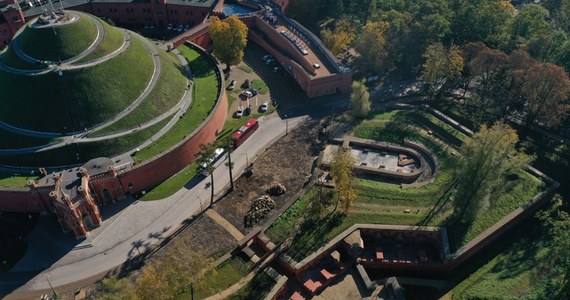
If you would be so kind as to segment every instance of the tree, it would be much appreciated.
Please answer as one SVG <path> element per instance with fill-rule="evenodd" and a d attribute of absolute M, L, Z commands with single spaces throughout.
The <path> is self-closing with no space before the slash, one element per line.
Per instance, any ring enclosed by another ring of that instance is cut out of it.
<path fill-rule="evenodd" d="M 563 68 L 550 63 L 541 63 L 528 67 L 523 78 L 524 82 L 522 85 L 522 93 L 526 99 L 527 109 L 527 115 L 526 119 L 528 125 L 537 122 L 543 122 L 551 126 L 558 126 L 564 119 L 570 109 L 570 105 L 567 100 L 570 95 L 570 80 Z"/>
<path fill-rule="evenodd" d="M 214 263 L 213 259 L 205 257 L 201 251 L 197 251 L 194 247 L 190 247 L 183 241 L 179 239 L 175 239 L 157 258 L 143 268 L 140 275 L 135 281 L 135 286 L 136 294 L 138 299 L 176 299 L 179 295 L 189 284 L 201 286 L 204 283 L 207 272 L 212 272 Z"/>
<path fill-rule="evenodd" d="M 552 295 L 559 294 L 558 297 L 553 297 L 553 299 L 564 298 L 559 295 L 570 291 L 570 216 L 566 211 L 562 210 L 563 200 L 559 194 L 554 196 L 553 204 L 551 208 L 537 214 L 538 218 L 544 225 L 548 229 L 548 233 L 551 239 L 548 249 L 548 255 L 545 255 L 548 261 L 547 267 L 551 270 L 550 279 L 552 282 L 551 286 L 559 289 L 558 291 L 554 290 Z M 557 281 L 561 276 L 562 282 Z"/>
<path fill-rule="evenodd" d="M 225 72 L 229 72 L 231 65 L 237 65 L 242 61 L 244 54 L 244 49 L 247 43 L 248 28 L 237 16 L 233 15 L 221 21 L 217 16 L 210 17 L 211 24 L 209 30 L 210 36 L 213 42 L 214 55 L 220 59 L 220 61 L 226 64 Z"/>
<path fill-rule="evenodd" d="M 136 299 L 134 290 L 128 278 L 119 278 L 116 276 L 112 276 L 102 280 L 98 286 L 97 295 L 93 298 L 100 300 L 132 300 Z"/>
<path fill-rule="evenodd" d="M 351 111 L 354 116 L 359 117 L 363 117 L 367 116 L 371 108 L 371 104 L 369 98 L 369 93 L 364 80 L 360 81 L 354 81 L 352 85 L 351 102 Z"/>
<path fill-rule="evenodd" d="M 429 46 L 424 54 L 425 61 L 423 75 L 423 80 L 430 88 L 431 92 L 436 92 L 440 90 L 443 85 L 447 81 L 456 79 L 460 77 L 464 66 L 464 62 L 461 51 L 458 46 L 453 46 L 449 49 L 445 48 L 441 43 L 436 43 Z"/>
<path fill-rule="evenodd" d="M 211 199 L 210 205 L 213 205 L 214 197 L 214 180 L 213 173 L 215 169 L 214 164 L 213 158 L 215 154 L 216 147 L 212 144 L 200 144 L 200 152 L 196 154 L 197 162 L 202 169 L 207 173 L 208 173 L 210 177 Z"/>
<path fill-rule="evenodd" d="M 228 167 L 230 182 L 230 191 L 234 191 L 234 183 L 232 170 L 233 170 L 234 165 L 231 159 L 231 154 L 233 151 L 233 146 L 234 140 L 232 136 L 228 135 L 227 136 L 221 139 L 220 138 L 219 147 L 225 149 L 228 156 L 228 161 L 225 165 Z"/>
<path fill-rule="evenodd" d="M 335 183 L 335 190 L 338 196 L 334 210 L 336 211 L 340 201 L 341 206 L 346 213 L 356 199 L 357 195 L 356 189 L 353 184 L 355 180 L 353 170 L 354 160 L 351 155 L 349 149 L 340 147 L 338 152 L 335 153 L 331 164 L 331 169 L 330 171 Z"/>
<path fill-rule="evenodd" d="M 530 162 L 530 158 L 524 154 L 517 151 L 515 147 L 518 142 L 517 132 L 504 123 L 497 122 L 490 129 L 484 124 L 473 138 L 465 141 L 460 150 L 462 157 L 457 176 L 458 180 L 458 185 L 454 195 L 454 215 L 455 221 L 460 221 L 469 224 L 489 205 L 489 199 L 493 191 L 501 186 L 506 178 L 505 174 L 513 173 L 519 170 L 526 164 Z"/>
<path fill-rule="evenodd" d="M 354 63 L 361 68 L 365 72 L 369 71 L 376 72 L 382 72 L 385 66 L 384 61 L 388 53 L 385 47 L 386 42 L 384 34 L 388 24 L 384 22 L 372 22 L 374 23 L 369 23 L 363 27 L 359 38 L 355 40 L 354 46 L 356 50 L 360 55 Z"/>
<path fill-rule="evenodd" d="M 344 19 L 337 22 L 335 26 L 334 30 L 325 29 L 321 30 L 321 37 L 323 42 L 328 49 L 335 55 L 339 54 L 351 43 L 355 36 L 355 27 L 347 20 Z"/>

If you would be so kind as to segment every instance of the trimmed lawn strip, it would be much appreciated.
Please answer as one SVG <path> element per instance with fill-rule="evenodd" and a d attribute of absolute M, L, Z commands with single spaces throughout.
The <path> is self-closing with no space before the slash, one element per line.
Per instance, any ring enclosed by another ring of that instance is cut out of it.
<path fill-rule="evenodd" d="M 26 29 L 17 37 L 20 39 L 19 45 L 23 52 L 32 57 L 37 59 L 55 61 L 68 59 L 79 54 L 88 48 L 95 40 L 97 33 L 97 28 L 93 21 L 92 17 L 82 14 L 78 20 L 72 23 L 66 25 L 37 29 L 33 28 L 28 24 Z"/>
<path fill-rule="evenodd" d="M 99 157 L 111 157 L 119 153 L 128 151 L 145 141 L 165 126 L 169 119 L 167 119 L 146 129 L 135 132 L 126 136 L 106 141 L 87 143 L 72 144 L 59 148 L 42 152 L 12 156 L 0 156 L 0 164 L 33 167 L 43 167 L 69 165 L 87 162 L 88 160 Z M 75 153 L 79 153 L 80 160 L 78 161 Z"/>
<path fill-rule="evenodd" d="M 37 180 L 41 178 L 38 176 L 32 175 L 10 174 L 4 173 L 0 173 L 0 186 L 3 187 L 25 187 L 28 181 L 31 180 Z"/>
<path fill-rule="evenodd" d="M 144 161 L 153 157 L 169 149 L 176 144 L 184 139 L 189 134 L 193 132 L 207 117 L 215 105 L 217 98 L 217 91 L 219 83 L 213 70 L 214 66 L 210 65 L 208 60 L 204 57 L 202 57 L 195 51 L 186 46 L 182 46 L 177 49 L 189 59 L 192 72 L 196 77 L 194 79 L 192 105 L 179 121 L 170 130 L 170 131 L 148 147 L 138 152 L 134 157 L 136 162 Z"/>
<path fill-rule="evenodd" d="M 121 47 L 121 46 L 125 40 L 125 36 L 122 31 L 118 28 L 110 25 L 102 19 L 96 18 L 103 25 L 104 31 L 104 35 L 103 39 L 99 45 L 95 50 L 85 57 L 77 62 L 86 62 L 98 59 L 113 52 Z"/>
<path fill-rule="evenodd" d="M 197 163 L 193 163 L 188 166 L 179 172 L 175 175 L 171 177 L 157 186 L 140 198 L 140 200 L 145 201 L 160 200 L 172 195 L 182 187 L 186 184 L 197 174 L 199 167 Z"/>
<path fill-rule="evenodd" d="M 266 84 L 263 80 L 258 79 L 254 79 L 251 84 L 251 88 L 257 89 L 259 94 L 265 95 L 266 94 L 270 91 L 269 90 Z"/>
<path fill-rule="evenodd" d="M 113 124 L 88 136 L 98 136 L 131 129 L 136 128 L 139 124 L 143 124 L 150 121 L 166 112 L 177 104 L 181 99 L 184 93 L 187 82 L 187 80 L 180 70 L 180 65 L 178 60 L 161 53 L 161 70 L 160 77 L 154 88 L 149 94 L 141 103 L 141 104 L 125 117 Z"/>
<path fill-rule="evenodd" d="M 244 64 L 243 65 L 239 65 L 237 68 L 247 73 L 252 73 L 253 71 L 250 67 Z"/>
<path fill-rule="evenodd" d="M 123 53 L 106 63 L 95 67 L 66 72 L 60 77 L 55 72 L 39 76 L 23 76 L 0 72 L 0 80 L 3 84 L 0 94 L 0 101 L 2 105 L 0 112 L 0 119 L 15 126 L 33 130 L 56 132 L 69 132 L 71 127 L 77 130 L 98 124 L 110 118 L 127 107 L 132 101 L 138 97 L 148 82 L 152 73 L 153 64 L 152 57 L 140 40 L 135 38 L 129 48 Z M 72 127 L 70 114 L 74 121 Z"/>

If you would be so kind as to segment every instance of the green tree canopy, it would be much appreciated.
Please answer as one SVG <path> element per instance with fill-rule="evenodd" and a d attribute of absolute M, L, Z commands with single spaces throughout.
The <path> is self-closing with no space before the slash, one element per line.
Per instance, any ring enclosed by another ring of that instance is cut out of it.
<path fill-rule="evenodd" d="M 359 117 L 363 117 L 367 116 L 371 108 L 371 104 L 369 98 L 369 93 L 364 81 L 364 80 L 360 81 L 354 81 L 352 85 L 351 102 L 351 111 L 354 116 Z"/>
<path fill-rule="evenodd" d="M 518 136 L 515 130 L 503 123 L 497 122 L 490 128 L 484 124 L 473 138 L 466 141 L 462 146 L 460 151 L 463 157 L 457 173 L 458 185 L 454 197 L 454 216 L 456 221 L 471 223 L 478 214 L 489 206 L 489 200 L 494 190 L 504 183 L 505 175 L 521 169 L 526 164 L 530 162 L 530 158 L 524 154 L 517 151 Z"/>
<path fill-rule="evenodd" d="M 226 72 L 229 72 L 230 66 L 239 64 L 242 60 L 244 55 L 243 51 L 247 43 L 248 28 L 237 16 L 233 15 L 221 21 L 218 17 L 214 16 L 210 18 L 211 23 L 209 31 L 212 42 L 213 40 L 214 55 L 227 65 Z"/>

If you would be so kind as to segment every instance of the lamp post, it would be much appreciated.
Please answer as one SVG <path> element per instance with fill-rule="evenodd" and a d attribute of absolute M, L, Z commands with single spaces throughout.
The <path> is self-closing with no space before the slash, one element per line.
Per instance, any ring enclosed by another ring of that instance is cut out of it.
<path fill-rule="evenodd" d="M 286 136 L 288 133 L 288 119 L 287 114 L 284 114 L 285 121 L 286 125 Z"/>

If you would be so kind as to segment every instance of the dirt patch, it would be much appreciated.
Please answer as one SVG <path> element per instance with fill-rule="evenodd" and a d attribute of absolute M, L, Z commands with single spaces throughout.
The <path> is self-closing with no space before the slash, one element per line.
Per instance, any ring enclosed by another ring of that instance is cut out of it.
<path fill-rule="evenodd" d="M 275 184 L 280 183 L 284 185 L 287 190 L 285 194 L 271 197 L 275 200 L 276 207 L 266 216 L 265 220 L 271 218 L 273 214 L 289 200 L 296 197 L 298 193 L 310 179 L 313 165 L 318 157 L 322 145 L 318 137 L 320 120 L 309 120 L 268 148 L 253 164 L 253 176 L 241 176 L 235 183 L 235 190 L 215 204 L 214 209 L 243 233 L 247 234 L 250 229 L 244 227 L 244 218 L 253 202 L 258 198 L 266 194 L 266 189 Z"/>

